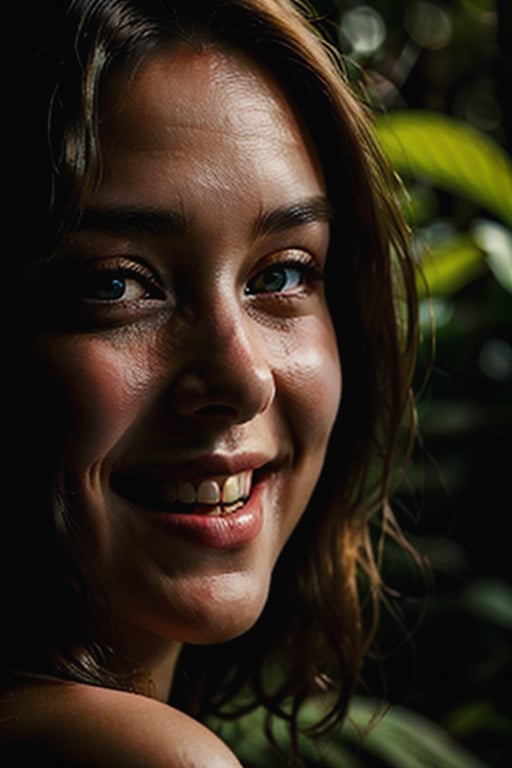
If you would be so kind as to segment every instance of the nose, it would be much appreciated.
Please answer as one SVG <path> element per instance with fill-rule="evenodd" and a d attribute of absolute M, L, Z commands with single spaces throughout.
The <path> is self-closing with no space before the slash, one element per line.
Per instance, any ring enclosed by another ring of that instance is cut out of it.
<path fill-rule="evenodd" d="M 275 396 L 275 382 L 262 332 L 255 322 L 243 311 L 232 311 L 222 300 L 217 307 L 197 318 L 183 342 L 183 353 L 182 362 L 172 381 L 170 395 L 172 409 L 177 415 L 207 418 L 220 418 L 236 423 L 244 423 L 268 409 Z"/>

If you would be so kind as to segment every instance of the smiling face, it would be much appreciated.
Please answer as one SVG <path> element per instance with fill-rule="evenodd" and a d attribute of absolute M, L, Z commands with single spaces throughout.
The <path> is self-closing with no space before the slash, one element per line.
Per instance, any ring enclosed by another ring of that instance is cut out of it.
<path fill-rule="evenodd" d="M 113 81 L 104 103 L 100 138 L 104 163 L 102 182 L 87 207 L 80 228 L 63 242 L 52 295 L 52 324 L 39 337 L 40 356 L 61 396 L 59 480 L 92 561 L 97 563 L 116 618 L 126 628 L 179 641 L 218 642 L 244 632 L 256 620 L 266 600 L 274 563 L 305 508 L 319 474 L 341 394 L 340 364 L 321 279 L 329 242 L 329 213 L 321 170 L 288 102 L 273 80 L 241 55 L 183 47 L 170 54 L 160 54 L 140 68 L 125 90 Z"/>

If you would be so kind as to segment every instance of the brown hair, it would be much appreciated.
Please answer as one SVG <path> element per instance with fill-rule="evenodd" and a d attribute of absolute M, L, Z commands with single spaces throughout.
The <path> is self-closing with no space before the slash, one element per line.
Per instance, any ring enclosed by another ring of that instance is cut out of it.
<path fill-rule="evenodd" d="M 279 0 L 144 0 L 28 0 L 17 5 L 23 14 L 21 52 L 28 79 L 20 85 L 15 111 L 24 144 L 17 175 L 32 182 L 23 192 L 33 219 L 31 227 L 21 227 L 21 256 L 12 266 L 11 285 L 22 285 L 30 279 L 35 265 L 49 260 L 64 231 L 73 225 L 84 201 L 102 173 L 97 133 L 101 90 L 113 68 L 126 68 L 127 74 L 153 53 L 178 41 L 235 47 L 276 75 L 310 131 L 324 170 L 328 195 L 335 212 L 328 265 L 327 291 L 343 365 L 344 385 L 343 398 L 323 473 L 314 496 L 276 566 L 269 600 L 259 621 L 245 636 L 216 647 L 188 647 L 182 656 L 173 695 L 180 705 L 199 716 L 223 710 L 245 686 L 253 695 L 252 702 L 288 719 L 294 733 L 299 705 L 310 694 L 329 688 L 331 705 L 315 730 L 319 733 L 341 720 L 358 682 L 362 660 L 375 630 L 382 585 L 369 533 L 369 518 L 381 515 L 382 529 L 395 535 L 406 546 L 392 517 L 389 502 L 394 467 L 407 448 L 412 428 L 411 386 L 417 341 L 415 277 L 406 228 L 397 200 L 397 182 L 374 141 L 371 117 L 349 88 L 336 55 L 321 39 L 304 4 Z M 65 554 L 54 555 L 43 595 L 48 627 L 65 604 L 68 618 L 65 632 L 48 629 L 37 652 L 27 647 L 11 666 L 27 673 L 45 673 L 98 684 L 137 688 L 136 678 L 117 678 L 109 667 L 108 651 L 93 643 L 83 619 L 87 602 L 88 564 L 74 562 L 73 586 L 48 593 L 49 585 L 64 583 Z M 361 591 L 373 606 L 368 627 L 362 619 Z M 60 552 L 54 524 L 51 552 Z M 43 559 L 34 544 L 32 555 L 40 568 Z M 278 675 L 267 674 L 275 661 Z M 34 561 L 23 566 L 35 573 Z M 42 533 L 48 519 L 38 525 Z"/>

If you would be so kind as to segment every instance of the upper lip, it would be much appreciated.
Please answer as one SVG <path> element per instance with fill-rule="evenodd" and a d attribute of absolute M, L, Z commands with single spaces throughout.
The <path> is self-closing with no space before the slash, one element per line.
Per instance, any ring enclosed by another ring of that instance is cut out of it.
<path fill-rule="evenodd" d="M 175 460 L 171 457 L 167 458 L 163 456 L 145 457 L 143 461 L 127 463 L 115 469 L 112 474 L 117 475 L 141 475 L 172 479 L 203 478 L 234 475 L 247 470 L 256 471 L 268 465 L 275 465 L 278 461 L 278 457 L 261 452 L 246 452 L 229 455 L 211 453 L 184 460 Z"/>

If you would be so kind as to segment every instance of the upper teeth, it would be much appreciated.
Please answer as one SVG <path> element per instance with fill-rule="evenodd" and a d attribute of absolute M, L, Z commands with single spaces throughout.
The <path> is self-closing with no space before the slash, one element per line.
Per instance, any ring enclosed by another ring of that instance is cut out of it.
<path fill-rule="evenodd" d="M 238 474 L 228 476 L 224 478 L 215 478 L 204 480 L 197 487 L 192 481 L 165 481 L 162 485 L 162 494 L 165 501 L 171 503 L 178 501 L 188 504 L 198 503 L 207 505 L 230 504 L 248 497 L 250 493 L 252 477 L 252 471 L 245 471 Z"/>

